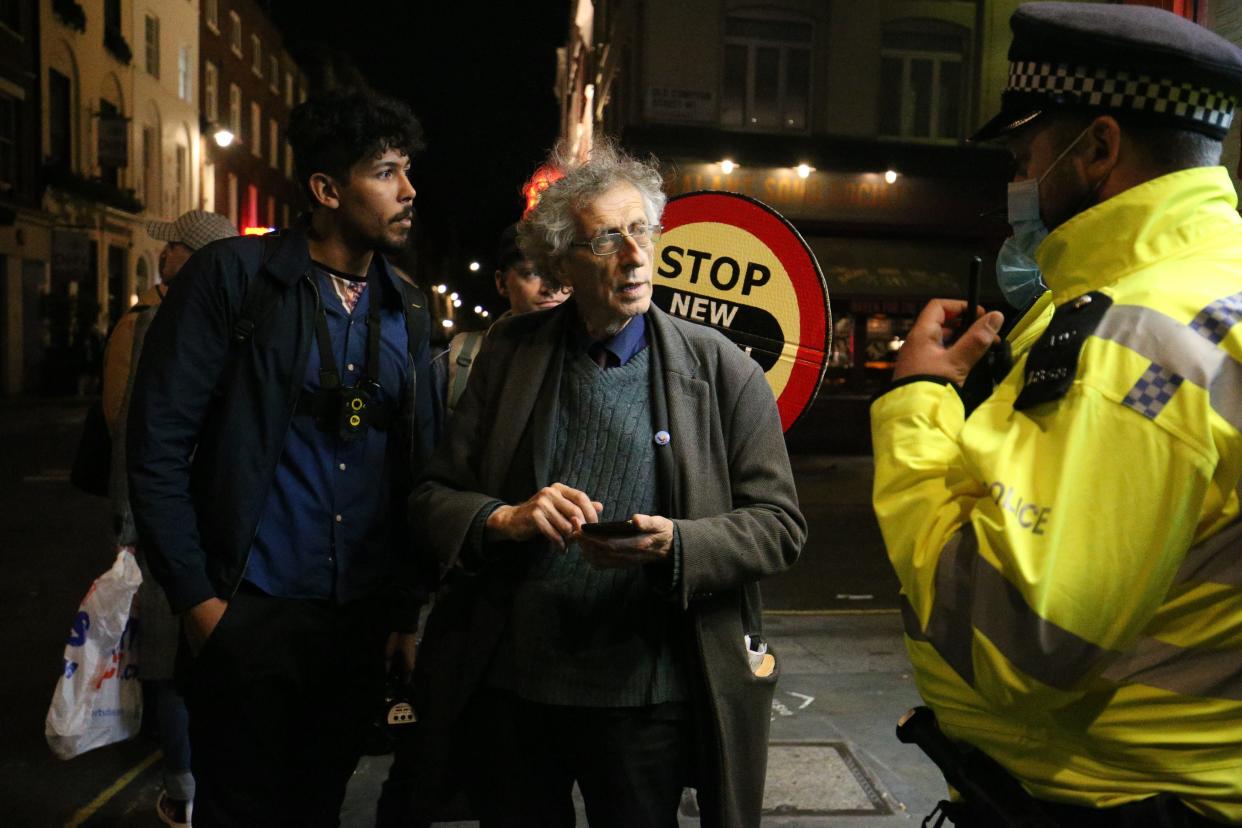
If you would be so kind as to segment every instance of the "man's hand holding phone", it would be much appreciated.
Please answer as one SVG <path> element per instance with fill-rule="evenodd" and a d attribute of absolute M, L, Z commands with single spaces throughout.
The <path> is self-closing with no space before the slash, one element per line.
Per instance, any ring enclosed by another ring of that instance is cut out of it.
<path fill-rule="evenodd" d="M 621 521 L 601 523 L 583 523 L 571 538 L 578 542 L 584 558 L 594 566 L 601 568 L 617 568 L 632 567 L 666 559 L 672 550 L 674 526 L 673 522 L 665 517 L 634 514 L 629 521 Z"/>

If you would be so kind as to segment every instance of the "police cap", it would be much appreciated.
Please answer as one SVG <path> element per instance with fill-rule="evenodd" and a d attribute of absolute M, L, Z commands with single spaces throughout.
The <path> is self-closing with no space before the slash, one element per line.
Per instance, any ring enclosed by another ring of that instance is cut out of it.
<path fill-rule="evenodd" d="M 1062 110 L 1125 114 L 1170 127 L 1196 131 L 1220 140 L 1226 135 L 1242 92 L 1242 49 L 1191 21 L 1162 10 L 1145 6 L 1068 2 L 1033 2 L 1019 6 L 1010 19 L 1013 38 L 1009 53 L 1009 79 L 1002 96 L 1002 111 L 972 136 L 974 141 L 990 140 L 1028 124 L 1047 112 Z"/>

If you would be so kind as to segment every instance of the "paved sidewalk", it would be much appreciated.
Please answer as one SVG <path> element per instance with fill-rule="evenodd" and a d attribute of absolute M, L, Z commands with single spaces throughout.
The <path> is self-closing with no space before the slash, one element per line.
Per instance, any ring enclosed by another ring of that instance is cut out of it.
<path fill-rule="evenodd" d="M 944 784 L 937 770 L 916 748 L 898 743 L 893 731 L 898 717 L 918 701 L 902 641 L 900 616 L 894 612 L 864 614 L 810 615 L 768 614 L 765 619 L 767 636 L 780 660 L 781 674 L 774 703 L 764 826 L 799 828 L 907 828 L 918 824 L 944 794 Z M 342 816 L 342 828 L 362 828 L 373 824 L 374 805 L 388 762 L 387 756 L 365 759 L 354 776 Z M 683 802 L 682 826 L 697 825 L 691 801 Z M 580 808 L 579 826 L 587 825 Z"/>

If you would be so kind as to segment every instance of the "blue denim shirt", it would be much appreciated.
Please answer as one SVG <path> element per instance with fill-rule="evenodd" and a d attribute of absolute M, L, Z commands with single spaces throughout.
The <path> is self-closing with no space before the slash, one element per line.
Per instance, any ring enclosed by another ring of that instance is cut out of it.
<path fill-rule="evenodd" d="M 347 443 L 336 434 L 321 431 L 310 414 L 295 414 L 265 505 L 244 578 L 269 595 L 286 598 L 328 599 L 343 603 L 372 594 L 382 587 L 390 574 L 388 520 L 391 497 L 385 459 L 388 431 L 370 427 L 364 436 Z M 325 272 L 316 270 L 316 282 L 343 386 L 353 386 L 365 375 L 368 307 L 373 289 L 368 285 L 351 314 L 347 312 Z M 381 315 L 380 368 L 381 400 L 399 404 L 405 385 L 411 381 L 405 321 L 399 304 L 384 309 Z M 317 345 L 312 343 L 302 386 L 302 395 L 314 394 L 320 388 L 320 357 Z"/>

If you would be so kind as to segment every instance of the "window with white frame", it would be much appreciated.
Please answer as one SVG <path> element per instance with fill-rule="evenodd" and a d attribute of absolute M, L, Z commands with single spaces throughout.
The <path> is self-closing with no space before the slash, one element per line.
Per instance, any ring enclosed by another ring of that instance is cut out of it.
<path fill-rule="evenodd" d="M 768 16 L 757 12 L 730 14 L 725 22 L 724 63 L 722 75 L 721 120 L 723 125 L 756 130 L 806 132 L 809 128 L 814 27 L 810 21 L 801 18 Z"/>
<path fill-rule="evenodd" d="M 262 157 L 262 152 L 261 107 L 257 101 L 252 101 L 250 111 L 251 115 L 250 122 L 250 132 L 249 136 L 251 149 L 252 154 L 257 157 Z"/>
<path fill-rule="evenodd" d="M 147 73 L 158 79 L 160 75 L 160 27 L 158 18 L 148 14 L 145 18 L 145 65 Z"/>
<path fill-rule="evenodd" d="M 229 129 L 239 141 L 241 138 L 242 106 L 241 89 L 235 84 L 230 84 L 229 93 Z"/>
<path fill-rule="evenodd" d="M 219 33 L 218 4 L 218 0 L 203 0 L 203 11 L 205 23 L 209 29 L 217 34 Z"/>
<path fill-rule="evenodd" d="M 216 65 L 210 61 L 204 61 L 203 107 L 207 120 L 213 122 L 219 121 L 218 90 L 218 71 Z"/>
<path fill-rule="evenodd" d="M 269 149 L 270 155 L 269 160 L 271 168 L 279 169 L 279 154 L 280 150 L 279 133 L 279 127 L 278 122 L 274 119 L 269 119 Z"/>
<path fill-rule="evenodd" d="M 242 28 L 240 16 L 235 12 L 230 12 L 230 47 L 232 52 L 238 57 L 242 57 Z"/>
<path fill-rule="evenodd" d="M 252 56 L 251 68 L 253 73 L 257 76 L 262 77 L 262 49 L 260 37 L 256 34 L 252 34 L 250 40 L 251 40 Z"/>
<path fill-rule="evenodd" d="M 940 142 L 952 142 L 963 139 L 967 114 L 967 78 L 969 29 L 951 22 L 933 19 L 907 18 L 893 21 L 885 25 L 882 32 L 879 134 L 885 136 Z"/>
<path fill-rule="evenodd" d="M 269 55 L 269 85 L 272 92 L 278 94 L 280 90 L 280 68 L 279 57 L 275 54 Z"/>
<path fill-rule="evenodd" d="M 178 95 L 181 100 L 188 102 L 192 101 L 192 91 L 190 49 L 188 46 L 181 46 L 178 55 Z"/>

